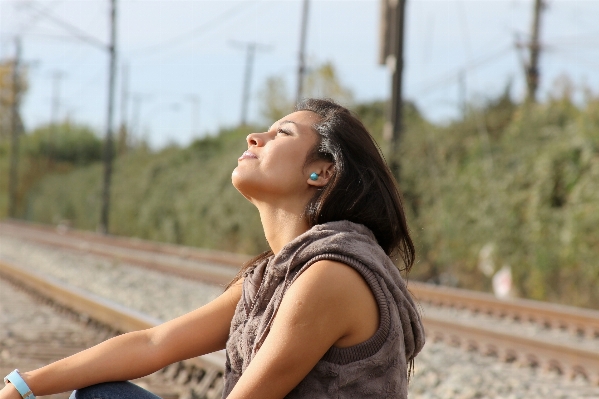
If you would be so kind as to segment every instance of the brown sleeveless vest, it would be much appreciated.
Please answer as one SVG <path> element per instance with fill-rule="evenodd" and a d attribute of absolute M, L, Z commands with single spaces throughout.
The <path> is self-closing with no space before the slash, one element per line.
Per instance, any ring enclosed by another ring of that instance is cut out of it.
<path fill-rule="evenodd" d="M 223 398 L 227 397 L 265 340 L 277 310 L 287 289 L 303 271 L 319 260 L 331 260 L 341 262 L 356 269 L 369 285 L 379 306 L 380 318 L 379 328 L 370 339 L 353 347 L 343 348 L 331 347 L 303 380 L 288 394 L 285 398 L 407 398 L 407 365 L 424 346 L 424 332 L 419 314 L 402 278 L 397 268 L 377 243 L 371 231 L 364 226 L 346 221 L 338 221 L 315 226 L 288 244 L 275 256 L 271 256 L 249 270 L 245 275 L 241 297 L 232 320 L 229 338 L 226 347 L 227 357 Z"/>

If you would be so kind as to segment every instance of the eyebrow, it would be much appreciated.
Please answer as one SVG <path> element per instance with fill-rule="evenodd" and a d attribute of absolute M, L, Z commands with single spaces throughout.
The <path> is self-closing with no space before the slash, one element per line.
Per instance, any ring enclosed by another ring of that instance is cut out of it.
<path fill-rule="evenodd" d="M 297 126 L 298 126 L 297 123 L 291 120 L 284 120 L 280 122 L 277 127 L 280 128 L 284 125 L 287 124 L 293 124 Z M 274 123 L 271 127 L 272 130 L 275 126 Z"/>

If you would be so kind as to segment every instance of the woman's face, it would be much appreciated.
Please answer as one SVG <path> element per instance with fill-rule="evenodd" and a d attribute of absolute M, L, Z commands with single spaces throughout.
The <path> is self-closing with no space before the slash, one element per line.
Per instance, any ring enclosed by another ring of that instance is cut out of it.
<path fill-rule="evenodd" d="M 326 162 L 318 161 L 310 165 L 305 165 L 307 154 L 316 145 L 318 137 L 312 126 L 320 117 L 311 111 L 299 111 L 288 115 L 272 125 L 268 131 L 260 133 L 253 133 L 247 136 L 248 148 L 238 160 L 238 165 L 232 173 L 232 183 L 247 199 L 271 202 L 293 198 L 311 197 L 312 187 L 318 184 L 310 179 L 310 174 L 314 172 L 321 174 L 322 167 Z"/>

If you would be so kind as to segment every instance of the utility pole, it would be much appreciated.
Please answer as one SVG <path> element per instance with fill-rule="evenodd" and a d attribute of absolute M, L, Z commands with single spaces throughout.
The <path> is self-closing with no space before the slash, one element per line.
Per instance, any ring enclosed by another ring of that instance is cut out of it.
<path fill-rule="evenodd" d="M 296 103 L 299 103 L 301 101 L 303 93 L 303 83 L 306 70 L 305 61 L 305 50 L 306 44 L 307 28 L 309 5 L 309 0 L 303 0 L 302 13 L 301 23 L 300 28 L 300 42 L 298 58 L 297 84 L 296 99 Z"/>
<path fill-rule="evenodd" d="M 390 168 L 394 176 L 399 183 L 400 180 L 400 169 L 399 154 L 400 142 L 403 131 L 403 117 L 402 76 L 404 64 L 403 56 L 404 32 L 405 6 L 407 0 L 396 0 L 394 14 L 395 18 L 394 41 L 393 39 L 395 60 L 393 71 L 392 86 L 391 116 L 392 134 L 390 146 Z"/>
<path fill-rule="evenodd" d="M 128 108 L 129 96 L 128 86 L 129 82 L 129 65 L 125 63 L 122 65 L 121 92 L 121 101 L 120 120 L 121 118 L 118 134 L 118 138 L 117 147 L 119 154 L 126 152 L 128 144 L 129 138 Z"/>
<path fill-rule="evenodd" d="M 132 114 L 131 127 L 130 140 L 132 140 L 132 145 L 136 145 L 134 137 L 138 133 L 139 123 L 139 119 L 141 104 L 143 97 L 137 93 L 132 96 Z"/>
<path fill-rule="evenodd" d="M 243 127 L 247 122 L 247 115 L 249 104 L 249 100 L 251 83 L 251 79 L 256 47 L 256 43 L 248 43 L 246 48 L 247 48 L 246 62 L 244 82 L 242 98 L 241 115 L 240 123 Z"/>
<path fill-rule="evenodd" d="M 58 118 L 60 107 L 60 88 L 61 82 L 65 75 L 61 70 L 55 70 L 52 75 L 52 94 L 51 117 L 51 124 L 56 125 L 58 122 Z"/>
<path fill-rule="evenodd" d="M 116 70 L 116 0 L 110 0 L 110 42 L 108 47 L 109 55 L 109 67 L 108 98 L 106 128 L 106 134 L 104 148 L 104 172 L 102 196 L 99 231 L 104 234 L 108 234 L 109 230 L 110 185 L 111 183 L 113 152 L 113 113 Z"/>
<path fill-rule="evenodd" d="M 141 137 L 140 119 L 140 115 L 142 102 L 151 99 L 151 95 L 145 94 L 136 93 L 132 95 L 132 112 L 131 129 L 130 138 L 133 144 L 138 145 L 134 141 L 135 136 L 137 135 Z M 141 142 L 141 139 L 138 140 Z"/>
<path fill-rule="evenodd" d="M 8 214 L 10 218 L 15 218 L 17 213 L 17 199 L 18 177 L 19 149 L 19 138 L 21 127 L 19 112 L 20 100 L 20 78 L 19 73 L 21 58 L 21 42 L 18 36 L 15 40 L 15 58 L 13 63 L 12 76 L 12 88 L 11 121 L 11 153 L 9 177 L 9 205 Z"/>
<path fill-rule="evenodd" d="M 534 0 L 534 7 L 532 27 L 531 41 L 529 45 L 530 51 L 530 55 L 529 62 L 526 68 L 527 96 L 527 102 L 536 103 L 536 95 L 539 84 L 539 70 L 538 66 L 541 47 L 539 40 L 540 24 L 540 18 L 541 12 L 544 6 L 543 0 Z"/>
<path fill-rule="evenodd" d="M 458 78 L 459 82 L 458 83 L 459 88 L 458 89 L 458 96 L 460 109 L 462 114 L 462 118 L 465 120 L 467 113 L 467 101 L 466 78 L 466 71 L 462 69 L 459 73 Z"/>
<path fill-rule="evenodd" d="M 48 164 L 51 168 L 53 164 L 54 150 L 54 144 L 56 137 L 58 127 L 58 123 L 60 106 L 60 86 L 62 79 L 65 75 L 62 71 L 57 70 L 52 73 L 52 92 L 51 119 L 51 123 L 49 131 L 48 146 Z"/>
<path fill-rule="evenodd" d="M 245 67 L 243 91 L 242 96 L 241 113 L 240 124 L 244 127 L 247 123 L 247 117 L 249 106 L 251 87 L 251 82 L 256 49 L 257 50 L 266 50 L 270 47 L 263 45 L 261 45 L 256 42 L 232 42 L 231 44 L 239 48 L 244 48 L 246 51 L 246 63 Z"/>
<path fill-rule="evenodd" d="M 192 137 L 196 137 L 199 136 L 199 110 L 200 100 L 198 96 L 193 94 L 186 95 L 187 100 L 191 103 L 191 133 Z"/>
<path fill-rule="evenodd" d="M 84 31 L 52 15 L 46 10 L 41 10 L 41 14 L 50 21 L 67 31 L 78 39 L 104 51 L 108 51 L 109 55 L 108 103 L 107 110 L 106 133 L 103 158 L 104 164 L 103 189 L 102 190 L 100 219 L 98 227 L 98 231 L 107 235 L 109 227 L 108 221 L 110 198 L 110 186 L 112 170 L 113 146 L 113 122 L 114 90 L 116 74 L 116 0 L 110 0 L 110 42 L 108 46 L 94 37 L 89 35 Z"/>

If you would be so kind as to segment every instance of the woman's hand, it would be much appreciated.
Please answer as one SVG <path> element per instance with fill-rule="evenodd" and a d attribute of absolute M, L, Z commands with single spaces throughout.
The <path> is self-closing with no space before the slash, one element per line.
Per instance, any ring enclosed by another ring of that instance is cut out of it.
<path fill-rule="evenodd" d="M 21 397 L 19 393 L 13 385 L 9 383 L 5 387 L 0 390 L 0 399 L 21 399 Z"/>
<path fill-rule="evenodd" d="M 130 380 L 150 374 L 174 362 L 216 351 L 225 347 L 232 317 L 241 294 L 241 281 L 208 304 L 192 312 L 148 330 L 137 331 L 117 336 L 91 348 L 36 370 L 22 374 L 27 383 L 36 396 L 43 396 L 78 389 L 103 382 Z M 15 388 L 7 387 L 1 391 L 0 399 L 19 399 L 21 395 L 14 396 Z"/>

